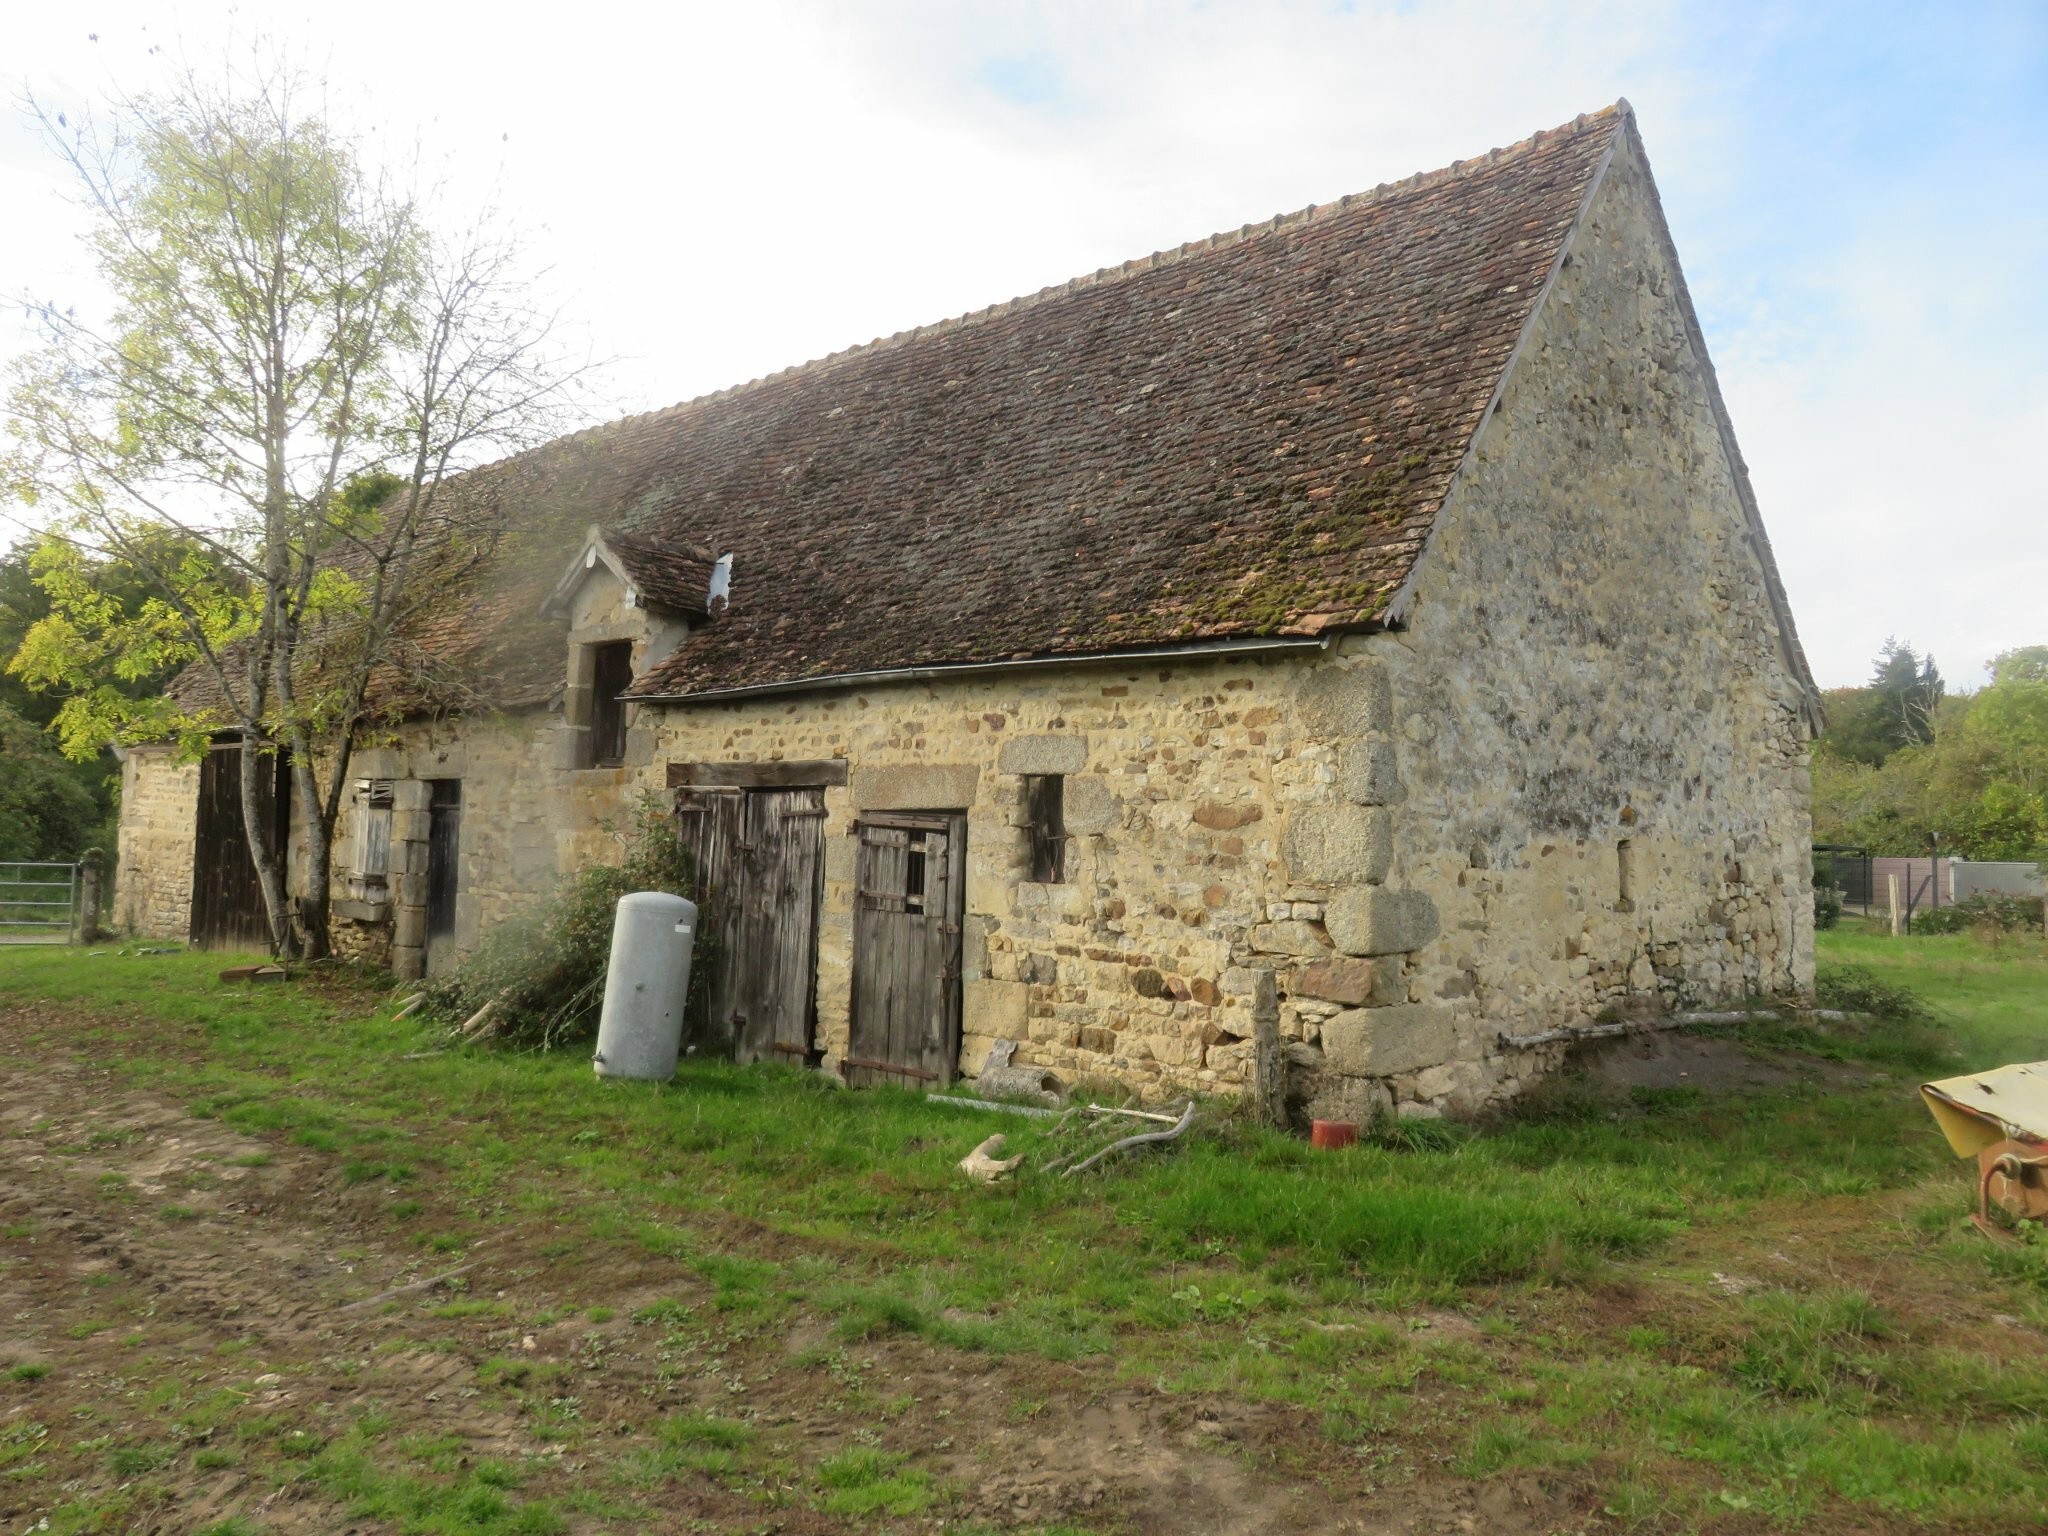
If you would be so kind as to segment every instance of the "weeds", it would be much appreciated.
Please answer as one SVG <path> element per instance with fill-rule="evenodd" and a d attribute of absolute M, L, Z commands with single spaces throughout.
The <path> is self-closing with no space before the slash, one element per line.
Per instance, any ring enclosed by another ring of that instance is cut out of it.
<path fill-rule="evenodd" d="M 659 798 L 648 792 L 638 802 L 623 833 L 625 855 L 619 864 L 586 866 L 528 914 L 493 928 L 454 972 L 426 983 L 426 1013 L 452 1024 L 491 1004 L 497 1022 L 494 1034 L 509 1042 L 551 1048 L 593 1033 L 601 999 L 615 909 L 620 896 L 635 891 L 684 892 L 689 878 L 688 862 Z M 693 968 L 693 977 L 709 974 L 701 962 Z"/>
<path fill-rule="evenodd" d="M 920 1514 L 931 1505 L 934 1496 L 928 1476 L 919 1470 L 903 1468 L 906 1456 L 859 1445 L 837 1454 L 819 1466 L 816 1477 L 825 1490 L 819 1502 L 825 1512 L 850 1517 L 862 1517 L 884 1513 L 899 1516 Z"/>
<path fill-rule="evenodd" d="M 1403 1121 L 1336 1155 L 1232 1121 L 1169 1158 L 1134 1159 L 1086 1186 L 1029 1178 L 968 1188 L 952 1166 L 976 1132 L 910 1092 L 833 1092 L 802 1073 L 695 1062 L 660 1089 L 593 1081 L 582 1063 L 533 1054 L 456 1052 L 395 1067 L 422 1039 L 414 1026 L 333 1018 L 283 987 L 171 1028 L 189 989 L 160 982 L 135 1007 L 153 1032 L 93 1024 L 236 1129 L 279 1142 L 316 1132 L 342 1179 L 386 1179 L 394 1136 L 431 1175 L 406 1191 L 411 1232 L 485 1237 L 544 1210 L 551 1252 L 673 1259 L 677 1295 L 624 1314 L 636 1325 L 585 1336 L 653 1356 L 661 1381 L 742 1379 L 796 1316 L 836 1337 L 782 1361 L 881 1440 L 920 1422 L 901 1386 L 856 1343 L 897 1334 L 943 1349 L 1058 1357 L 1115 1350 L 1124 1372 L 1164 1387 L 1300 1405 L 1304 1450 L 1375 1470 L 1420 1458 L 1416 1426 L 1467 1475 L 1599 1458 L 1609 1511 L 1669 1525 L 1876 1521 L 1879 1510 L 1931 1528 L 2010 1525 L 2048 1482 L 2048 1372 L 2034 1348 L 1963 1345 L 1923 1319 L 1930 1266 L 2019 1329 L 2048 1318 L 2048 1246 L 1992 1250 L 1954 1235 L 1969 1204 L 1967 1180 L 1895 1085 L 1722 1094 L 1677 1088 L 1557 1099 L 1483 1129 Z M 427 1531 L 547 1530 L 607 1504 L 589 1491 L 525 1501 L 512 1467 L 464 1463 L 462 1441 L 382 1445 L 338 1416 L 316 1425 L 222 1419 L 219 1450 L 180 1430 L 180 1457 L 222 1456 L 302 1481 L 364 1523 Z M 939 1513 L 946 1491 L 895 1451 L 863 1443 L 805 1471 L 772 1459 L 773 1436 L 737 1420 L 686 1414 L 661 1421 L 614 1465 L 632 1481 L 708 1478 L 765 1503 L 794 1496 L 849 1521 Z M 1941 1006 L 1831 1037 L 1843 1051 L 1889 1050 L 1912 1029 L 1957 1030 L 1973 1054 L 2021 1053 L 2048 973 L 2021 953 L 1989 958 L 1967 938 L 1880 947 L 1840 934 L 1826 941 L 1880 984 Z M 615 1455 L 586 1360 L 488 1359 L 473 1383 L 572 1453 L 532 1476 Z M 1706 1261 L 1784 1285 L 1729 1298 L 1699 1279 Z M 545 1317 L 604 1317 L 617 1293 L 567 1291 Z M 1034 1393 L 1014 1411 L 1056 1431 L 1061 1410 Z M 38 1441 L 0 1447 L 22 1465 L 54 1463 Z M 148 1054 L 158 1036 L 218 1049 Z M 495 1320 L 490 1303 L 464 1300 L 450 1316 Z M 463 1330 L 509 1350 L 511 1332 Z M 191 957 L 195 993 L 214 958 Z M 76 1453 L 104 1462 L 117 1441 Z"/>
<path fill-rule="evenodd" d="M 1848 1393 L 1866 1399 L 1883 1380 L 1882 1366 L 1868 1350 L 1872 1342 L 1893 1337 L 1896 1327 L 1867 1294 L 1849 1289 L 1802 1297 L 1778 1291 L 1747 1300 L 1744 1310 L 1753 1331 L 1733 1369 L 1738 1379 L 1778 1395 L 1832 1401 Z"/>
<path fill-rule="evenodd" d="M 1931 1019 L 1931 1014 L 1924 1001 L 1908 986 L 1887 982 L 1865 967 L 1844 965 L 1819 967 L 1816 974 L 1816 996 L 1821 1006 L 1896 1022 L 1922 1022 Z"/>

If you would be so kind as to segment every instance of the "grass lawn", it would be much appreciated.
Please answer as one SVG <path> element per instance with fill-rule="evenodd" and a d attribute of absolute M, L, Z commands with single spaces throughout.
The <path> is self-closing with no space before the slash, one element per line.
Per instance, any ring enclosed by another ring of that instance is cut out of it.
<path fill-rule="evenodd" d="M 68 1052 L 113 1063 L 128 1082 L 258 1141 L 312 1152 L 423 1257 L 512 1240 L 601 1268 L 611 1254 L 670 1262 L 711 1298 L 691 1324 L 704 1347 L 821 1331 L 827 1354 L 885 1338 L 982 1358 L 1091 1364 L 1179 1395 L 1288 1406 L 1311 1430 L 1259 1454 L 1270 1472 L 1313 1480 L 1337 1464 L 1372 1483 L 1510 1477 L 1530 1468 L 1589 1489 L 1585 1529 L 2035 1528 L 2048 1499 L 2048 1248 L 1999 1249 L 1967 1229 L 1972 1186 L 1910 1091 L 1921 1077 L 2048 1054 L 2048 957 L 2040 942 L 1840 934 L 1822 936 L 1822 967 L 1852 965 L 1916 990 L 1933 1006 L 1952 1061 L 1929 1057 L 1924 1033 L 1875 1027 L 1866 1035 L 1772 1034 L 1771 1046 L 1826 1059 L 1831 1076 L 1758 1093 L 1714 1094 L 1683 1087 L 1619 1093 L 1565 1085 L 1483 1131 L 1424 1125 L 1333 1155 L 1217 1115 L 1190 1145 L 1070 1180 L 1033 1173 L 1047 1154 L 1043 1122 L 935 1107 L 902 1090 L 847 1092 L 791 1070 L 692 1063 L 662 1087 L 598 1081 L 583 1054 L 448 1050 L 416 1023 L 390 1023 L 385 996 L 334 980 L 224 989 L 221 956 L 14 952 L 0 966 L 0 1072 Z M 811 1468 L 813 1508 L 857 1525 L 943 1513 L 946 1493 L 909 1451 L 851 1447 Z M 749 1427 L 683 1427 L 609 1470 L 614 1482 L 770 1456 Z M 359 1433 L 297 1460 L 294 1473 L 369 1518 L 393 1497 Z M 953 1164 L 994 1129 L 1030 1159 L 1013 1182 L 971 1186 Z M 459 1501 L 478 1471 L 423 1463 L 408 1475 L 431 1498 Z M 441 1321 L 489 1327 L 494 1303 L 478 1298 Z"/>

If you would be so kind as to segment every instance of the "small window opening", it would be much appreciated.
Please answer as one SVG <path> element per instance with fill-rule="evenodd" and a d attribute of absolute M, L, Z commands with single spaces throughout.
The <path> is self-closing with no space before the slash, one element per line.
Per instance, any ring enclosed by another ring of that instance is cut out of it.
<path fill-rule="evenodd" d="M 1063 883 L 1066 841 L 1063 816 L 1063 775 L 1030 775 L 1025 777 L 1025 785 L 1030 868 L 1029 880 L 1036 883 Z"/>
<path fill-rule="evenodd" d="M 590 731 L 590 751 L 592 766 L 613 767 L 623 764 L 626 745 L 626 706 L 620 696 L 629 690 L 633 679 L 631 641 L 601 644 L 592 647 L 592 697 Z"/>
<path fill-rule="evenodd" d="M 926 896 L 927 848 L 923 836 L 913 837 L 907 847 L 905 873 L 905 910 L 923 910 Z"/>
<path fill-rule="evenodd" d="M 1634 910 L 1635 880 L 1633 845 L 1631 839 L 1622 839 L 1616 843 L 1618 893 L 1617 910 L 1627 912 Z"/>
<path fill-rule="evenodd" d="M 356 834 L 353 865 L 366 894 L 381 892 L 387 885 L 389 869 L 389 848 L 392 823 L 393 781 L 364 779 L 356 782 L 357 797 Z"/>

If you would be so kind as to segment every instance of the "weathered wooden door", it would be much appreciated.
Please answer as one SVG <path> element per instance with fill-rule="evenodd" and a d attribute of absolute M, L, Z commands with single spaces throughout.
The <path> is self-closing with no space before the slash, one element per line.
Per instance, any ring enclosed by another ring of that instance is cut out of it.
<path fill-rule="evenodd" d="M 748 1062 L 776 1055 L 802 1062 L 811 1051 L 814 1031 L 817 920 L 822 888 L 823 791 L 822 787 L 764 789 L 709 789 L 688 791 L 678 807 L 684 817 L 683 835 L 693 852 L 699 919 L 699 963 L 707 966 L 704 1015 L 692 1032 L 697 1048 Z"/>
<path fill-rule="evenodd" d="M 965 887 L 965 815 L 890 813 L 866 816 L 860 824 L 856 872 L 851 1039 L 843 1071 L 849 1083 L 951 1084 L 957 1067 L 960 1017 L 962 927 Z"/>
<path fill-rule="evenodd" d="M 210 748 L 201 764 L 196 822 L 190 941 L 201 948 L 267 949 L 270 941 L 268 918 L 247 839 L 240 798 L 241 747 L 232 743 Z M 280 752 L 264 761 L 263 784 L 273 812 L 265 830 L 274 849 L 283 847 L 288 832 L 290 784 L 285 753 Z"/>

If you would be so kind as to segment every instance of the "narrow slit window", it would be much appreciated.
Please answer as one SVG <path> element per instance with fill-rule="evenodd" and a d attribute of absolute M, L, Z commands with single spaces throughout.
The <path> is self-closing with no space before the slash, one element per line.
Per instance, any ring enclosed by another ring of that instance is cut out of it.
<path fill-rule="evenodd" d="M 905 889 L 904 902 L 906 910 L 923 911 L 926 893 L 927 849 L 925 841 L 921 836 L 912 839 L 907 846 L 905 869 Z"/>
<path fill-rule="evenodd" d="M 1617 910 L 1626 912 L 1634 910 L 1635 882 L 1634 855 L 1632 840 L 1622 839 L 1616 844 L 1618 893 Z"/>
<path fill-rule="evenodd" d="M 1025 778 L 1027 822 L 1029 841 L 1030 881 L 1037 883 L 1061 883 L 1065 880 L 1064 867 L 1067 838 L 1063 817 L 1063 775 L 1030 775 Z"/>
<path fill-rule="evenodd" d="M 592 647 L 592 695 L 590 745 L 592 766 L 615 767 L 623 763 L 626 744 L 626 706 L 621 696 L 630 689 L 633 678 L 631 641 L 606 643 Z"/>

